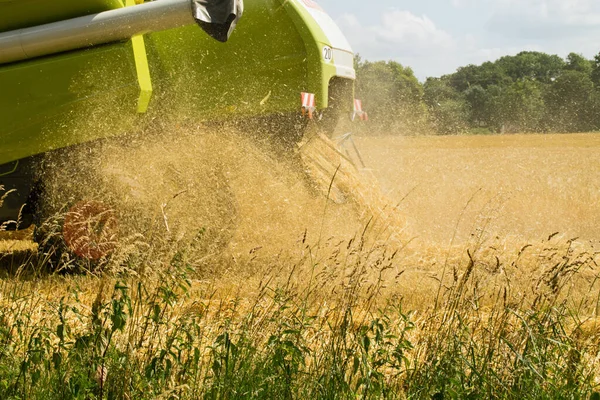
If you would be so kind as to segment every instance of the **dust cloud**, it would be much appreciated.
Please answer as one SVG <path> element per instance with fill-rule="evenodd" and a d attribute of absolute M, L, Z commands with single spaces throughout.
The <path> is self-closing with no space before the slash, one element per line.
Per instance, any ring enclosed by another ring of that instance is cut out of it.
<path fill-rule="evenodd" d="M 353 257 L 362 257 L 369 269 L 364 279 L 386 282 L 386 298 L 404 298 L 404 304 L 415 309 L 425 309 L 444 285 L 451 285 L 468 265 L 474 264 L 478 288 L 490 295 L 509 281 L 514 299 L 539 290 L 540 283 L 561 263 L 579 267 L 574 283 L 579 289 L 570 293 L 571 299 L 586 299 L 584 291 L 597 281 L 599 225 L 600 162 L 596 156 L 600 141 L 600 135 L 532 135 L 448 137 L 360 137 L 354 138 L 367 167 L 353 169 L 342 155 L 311 139 L 283 150 L 244 130 L 172 123 L 162 123 L 132 135 L 85 145 L 46 157 L 46 208 L 60 215 L 70 205 L 83 199 L 103 202 L 115 210 L 119 220 L 119 245 L 109 261 L 111 266 L 154 269 L 170 265 L 182 248 L 190 265 L 199 272 L 198 280 L 229 294 L 233 290 L 245 293 L 259 287 L 267 275 L 289 280 L 292 273 L 301 286 L 316 264 L 337 277 L 326 280 L 334 286 L 344 284 Z M 393 262 L 384 272 L 377 269 L 393 253 Z M 366 233 L 369 244 L 359 243 Z M 337 157 L 332 164 L 321 161 Z M 340 190 L 340 199 L 332 194 Z"/>
<path fill-rule="evenodd" d="M 355 202 L 336 204 L 317 188 L 307 173 L 296 148 L 288 148 L 282 155 L 282 149 L 257 140 L 250 134 L 230 128 L 218 128 L 188 124 L 184 126 L 179 124 L 160 125 L 129 136 L 85 145 L 50 155 L 45 160 L 46 208 L 48 214 L 64 212 L 66 207 L 83 199 L 103 202 L 115 210 L 119 221 L 119 251 L 157 251 L 160 243 L 193 245 L 198 260 L 210 260 L 223 255 L 234 259 L 256 253 L 273 256 L 297 247 L 300 241 L 315 244 L 333 239 L 348 240 L 360 230 L 364 221 Z"/>

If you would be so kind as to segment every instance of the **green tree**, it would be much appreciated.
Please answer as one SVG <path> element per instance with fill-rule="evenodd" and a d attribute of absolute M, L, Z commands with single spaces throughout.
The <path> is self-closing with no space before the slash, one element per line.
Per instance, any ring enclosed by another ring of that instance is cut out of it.
<path fill-rule="evenodd" d="M 473 126 L 488 125 L 489 120 L 488 109 L 488 105 L 490 100 L 488 92 L 480 85 L 475 85 L 468 88 L 464 93 L 465 99 L 469 103 L 470 116 L 469 121 Z"/>
<path fill-rule="evenodd" d="M 591 75 L 593 67 L 592 61 L 586 59 L 582 55 L 571 52 L 567 57 L 566 61 L 565 70 L 574 71 L 578 71 L 588 75 Z"/>
<path fill-rule="evenodd" d="M 451 86 L 446 76 L 441 78 L 428 78 L 423 86 L 424 90 L 423 100 L 428 107 L 432 107 L 438 103 L 448 100 L 458 100 L 463 98 L 462 94 Z"/>
<path fill-rule="evenodd" d="M 596 89 L 600 89 L 600 53 L 595 56 L 593 61 L 592 62 L 592 67 L 591 78 L 596 88 Z"/>
<path fill-rule="evenodd" d="M 543 97 L 543 89 L 540 83 L 530 80 L 521 80 L 504 89 L 500 97 L 500 107 L 502 126 L 504 132 L 514 133 L 525 132 L 538 132 L 542 130 L 544 125 L 543 120 L 546 113 L 546 109 Z"/>
<path fill-rule="evenodd" d="M 456 91 L 463 92 L 474 86 L 480 86 L 485 89 L 491 85 L 506 84 L 510 84 L 512 81 L 500 67 L 496 63 L 488 62 L 484 62 L 481 66 L 469 65 L 465 67 L 461 67 L 453 74 L 447 77 L 449 83 Z"/>
<path fill-rule="evenodd" d="M 567 70 L 553 82 L 546 94 L 545 98 L 548 111 L 548 120 L 552 129 L 559 132 L 580 132 L 593 130 L 598 128 L 597 121 L 598 99 L 598 94 L 589 75 L 579 71 L 571 70 Z"/>
<path fill-rule="evenodd" d="M 446 80 L 449 86 L 458 92 L 463 92 L 468 89 L 472 85 L 477 85 L 479 82 L 478 76 L 479 74 L 479 67 L 471 64 L 463 67 L 459 67 L 456 72 L 448 76 Z"/>
<path fill-rule="evenodd" d="M 469 65 L 458 68 L 456 72 L 439 78 L 428 78 L 422 86 L 415 77 L 412 70 L 395 62 L 363 62 L 358 55 L 355 60 L 358 79 L 355 92 L 363 99 L 373 121 L 372 126 L 384 128 L 388 131 L 405 132 L 423 131 L 424 121 L 429 121 L 429 127 L 442 134 L 462 132 L 471 128 L 485 127 L 492 131 L 519 132 L 544 132 L 551 131 L 570 132 L 595 130 L 600 128 L 600 52 L 592 61 L 577 53 L 570 53 L 564 60 L 558 56 L 540 52 L 526 51 L 513 56 L 504 56 L 494 62 L 486 62 L 480 65 Z"/>
<path fill-rule="evenodd" d="M 356 92 L 357 98 L 361 98 L 370 118 L 370 126 L 383 129 L 387 132 L 402 133 L 408 134 L 422 132 L 425 126 L 427 118 L 427 112 L 423 102 L 423 88 L 411 69 L 393 61 L 387 61 L 369 62 L 358 62 Z"/>
<path fill-rule="evenodd" d="M 441 134 L 455 134 L 464 132 L 468 129 L 469 111 L 469 106 L 463 94 L 454 89 L 449 83 L 447 79 L 441 78 L 428 78 L 424 86 L 424 100 L 429 112 L 430 122 L 434 130 Z"/>
<path fill-rule="evenodd" d="M 459 68 L 454 74 L 443 77 L 444 82 L 462 96 L 461 100 L 468 105 L 468 115 L 466 121 L 472 128 L 484 126 L 494 131 L 506 130 L 513 131 L 521 129 L 525 131 L 538 131 L 542 129 L 541 123 L 545 108 L 543 94 L 546 85 L 550 84 L 566 69 L 566 63 L 560 57 L 539 52 L 522 52 L 514 56 L 505 56 L 494 62 L 486 62 L 479 66 L 471 65 Z M 573 68 L 577 64 L 578 59 L 572 55 Z M 431 102 L 425 99 L 432 113 Z M 455 112 L 461 107 L 454 107 Z M 454 101 L 461 101 L 455 97 Z"/>
<path fill-rule="evenodd" d="M 487 92 L 488 99 L 486 105 L 486 115 L 487 117 L 486 122 L 489 129 L 495 132 L 502 132 L 505 125 L 505 113 L 503 105 L 504 101 L 503 99 L 505 88 L 499 85 L 492 85 L 488 87 Z"/>
<path fill-rule="evenodd" d="M 495 62 L 513 81 L 525 79 L 535 80 L 545 83 L 549 83 L 560 75 L 565 66 L 565 62 L 559 56 L 538 52 L 525 51 L 520 53 L 515 56 L 504 56 Z"/>

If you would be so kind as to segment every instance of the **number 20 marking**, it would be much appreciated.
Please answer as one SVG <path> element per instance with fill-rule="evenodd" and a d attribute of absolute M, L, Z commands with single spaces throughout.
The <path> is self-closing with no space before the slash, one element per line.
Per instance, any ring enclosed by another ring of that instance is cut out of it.
<path fill-rule="evenodd" d="M 326 62 L 330 62 L 332 60 L 333 56 L 333 52 L 332 48 L 328 46 L 324 46 L 323 49 L 323 57 Z"/>

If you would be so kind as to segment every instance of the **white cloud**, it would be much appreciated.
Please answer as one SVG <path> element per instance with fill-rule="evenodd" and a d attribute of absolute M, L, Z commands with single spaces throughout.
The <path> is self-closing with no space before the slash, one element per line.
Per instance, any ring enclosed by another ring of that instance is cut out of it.
<path fill-rule="evenodd" d="M 435 23 L 425 15 L 419 17 L 407 11 L 401 10 L 391 10 L 381 15 L 380 24 L 368 26 L 363 25 L 354 14 L 344 14 L 336 21 L 357 52 L 368 59 L 389 59 L 393 56 L 400 56 L 400 58 L 411 58 L 439 53 L 446 53 L 455 50 L 456 44 L 453 38 L 446 32 L 436 27 Z"/>
<path fill-rule="evenodd" d="M 355 50 L 368 60 L 394 60 L 412 68 L 418 78 L 422 80 L 429 76 L 437 76 L 453 72 L 457 67 L 471 63 L 479 63 L 497 58 L 516 49 L 494 48 L 483 48 L 479 38 L 471 35 L 460 38 L 455 38 L 440 28 L 426 15 L 419 17 L 407 11 L 399 10 L 393 10 L 381 15 L 381 24 L 365 26 L 361 23 L 357 16 L 350 14 L 345 14 L 339 18 L 337 22 Z"/>
<path fill-rule="evenodd" d="M 584 53 L 588 58 L 598 53 L 600 47 L 594 39 L 600 35 L 600 0 L 479 0 L 478 7 L 473 6 L 475 0 L 449 0 L 447 7 L 463 7 L 456 15 L 467 15 L 461 23 L 468 27 L 476 9 L 483 7 L 489 11 L 485 19 L 471 28 L 461 29 L 462 33 L 451 33 L 439 27 L 435 20 L 428 15 L 418 15 L 410 11 L 397 9 L 379 10 L 378 23 L 363 23 L 360 14 L 343 14 L 336 20 L 357 53 L 367 60 L 394 60 L 412 68 L 419 79 L 451 73 L 461 66 L 492 61 L 506 55 L 513 55 L 523 51 L 541 51 L 565 57 L 569 52 Z M 486 30 L 483 25 L 486 18 L 490 18 Z M 438 14 L 441 22 L 446 16 Z"/>
<path fill-rule="evenodd" d="M 458 8 L 462 8 L 470 6 L 474 4 L 478 0 L 451 0 L 450 2 L 453 7 Z"/>
<path fill-rule="evenodd" d="M 425 14 L 421 17 L 416 16 L 408 11 L 394 10 L 382 16 L 382 26 L 372 28 L 376 34 L 377 38 L 391 44 L 412 47 L 418 45 L 421 47 L 453 46 L 454 44 L 450 35 L 444 31 L 437 28 L 435 24 Z"/>
<path fill-rule="evenodd" d="M 494 14 L 488 24 L 489 30 L 511 37 L 544 40 L 554 40 L 558 38 L 567 38 L 579 36 L 584 31 L 595 30 L 600 32 L 600 3 L 596 0 L 496 0 Z"/>

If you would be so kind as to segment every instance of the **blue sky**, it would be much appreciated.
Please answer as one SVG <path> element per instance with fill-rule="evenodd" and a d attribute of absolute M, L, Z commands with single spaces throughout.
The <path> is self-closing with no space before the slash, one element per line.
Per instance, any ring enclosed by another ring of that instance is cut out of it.
<path fill-rule="evenodd" d="M 331 15 L 348 38 L 355 51 L 368 60 L 394 60 L 411 67 L 420 80 L 453 72 L 459 66 L 480 63 L 524 50 L 535 50 L 565 56 L 571 52 L 580 53 L 589 58 L 600 52 L 600 0 L 370 0 L 318 0 L 319 4 Z"/>

